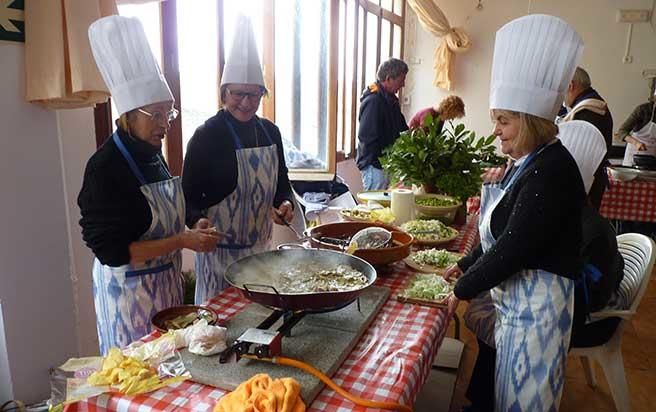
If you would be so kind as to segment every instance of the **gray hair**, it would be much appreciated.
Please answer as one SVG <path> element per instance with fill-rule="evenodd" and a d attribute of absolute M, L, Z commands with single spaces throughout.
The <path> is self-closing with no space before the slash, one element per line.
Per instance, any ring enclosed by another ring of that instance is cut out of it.
<path fill-rule="evenodd" d="M 384 62 L 379 65 L 377 72 L 377 80 L 382 82 L 390 78 L 396 78 L 403 74 L 407 74 L 409 70 L 407 64 L 403 61 L 399 59 L 395 58 L 390 58 Z"/>
<path fill-rule="evenodd" d="M 589 75 L 582 67 L 577 67 L 575 71 L 574 75 L 571 81 L 576 84 L 581 88 L 586 89 L 591 87 L 591 80 Z"/>

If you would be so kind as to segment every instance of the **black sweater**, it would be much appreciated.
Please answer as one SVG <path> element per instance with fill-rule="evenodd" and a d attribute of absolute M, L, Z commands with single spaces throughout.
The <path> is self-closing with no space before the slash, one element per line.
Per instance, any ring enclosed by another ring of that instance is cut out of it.
<path fill-rule="evenodd" d="M 81 215 L 80 223 L 83 239 L 101 263 L 114 267 L 126 264 L 130 262 L 129 244 L 138 240 L 150 227 L 152 220 L 152 214 L 147 201 L 140 189 L 141 184 L 130 168 L 127 162 L 111 137 L 105 142 L 89 160 L 86 166 L 83 183 L 78 199 Z M 170 179 L 170 174 L 159 149 L 143 141 L 131 137 L 119 130 L 118 134 L 148 183 Z"/>
<path fill-rule="evenodd" d="M 257 125 L 257 137 L 255 133 L 255 117 L 248 122 L 241 122 L 236 119 L 226 110 L 221 110 L 197 129 L 188 144 L 184 162 L 182 181 L 186 203 L 186 223 L 191 228 L 200 218 L 205 217 L 205 210 L 219 203 L 235 190 L 237 183 L 237 161 L 235 144 L 225 122 L 230 121 L 241 141 L 243 148 L 261 147 L 270 145 L 262 129 L 264 127 L 272 141 L 277 146 L 278 156 L 278 179 L 273 206 L 278 207 L 285 199 L 293 202 L 293 198 L 286 165 L 280 132 L 277 126 L 266 119 L 261 119 L 261 126 Z"/>
<path fill-rule="evenodd" d="M 541 269 L 572 279 L 579 277 L 582 267 L 580 256 L 581 244 L 581 214 L 585 199 L 584 187 L 576 164 L 568 151 L 559 141 L 544 148 L 524 170 L 494 210 L 491 221 L 491 230 L 496 240 L 496 244 L 484 254 L 481 245 L 459 261 L 458 266 L 465 272 L 456 283 L 454 293 L 459 299 L 471 299 L 483 291 L 491 289 L 523 269 Z"/>
<path fill-rule="evenodd" d="M 379 158 L 382 154 L 383 150 L 393 144 L 398 137 L 400 133 L 408 129 L 405 118 L 401 111 L 398 99 L 395 95 L 387 92 L 380 83 L 376 82 L 365 89 L 360 99 L 357 158 L 356 163 L 360 170 L 372 165 L 377 168 L 382 168 Z"/>

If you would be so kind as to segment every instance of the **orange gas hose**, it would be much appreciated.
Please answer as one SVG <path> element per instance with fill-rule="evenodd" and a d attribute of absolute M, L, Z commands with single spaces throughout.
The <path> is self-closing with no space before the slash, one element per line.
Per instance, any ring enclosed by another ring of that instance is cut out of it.
<path fill-rule="evenodd" d="M 294 359 L 285 357 L 259 358 L 254 355 L 245 355 L 240 356 L 244 358 L 258 360 L 278 364 L 290 366 L 303 370 L 313 375 L 318 378 L 328 386 L 347 399 L 358 405 L 366 407 L 377 408 L 391 410 L 396 410 L 404 412 L 412 412 L 412 408 L 408 406 L 390 402 L 379 402 L 360 398 L 351 394 L 336 384 L 327 376 L 317 369 L 310 365 L 301 361 Z"/>

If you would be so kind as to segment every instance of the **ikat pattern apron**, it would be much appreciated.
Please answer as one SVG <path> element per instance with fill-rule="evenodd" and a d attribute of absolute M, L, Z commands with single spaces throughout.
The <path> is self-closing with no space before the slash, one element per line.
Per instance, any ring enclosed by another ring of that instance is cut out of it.
<path fill-rule="evenodd" d="M 260 129 L 270 146 L 243 148 L 241 141 L 230 122 L 224 119 L 236 147 L 237 167 L 237 184 L 235 190 L 223 200 L 206 211 L 206 216 L 217 230 L 231 235 L 221 240 L 216 250 L 208 253 L 196 253 L 195 264 L 197 278 L 196 281 L 195 304 L 201 304 L 214 297 L 229 285 L 224 280 L 225 269 L 233 262 L 242 257 L 268 250 L 271 238 L 273 221 L 271 215 L 278 177 L 278 156 L 277 149 L 259 119 L 256 118 L 256 132 Z"/>
<path fill-rule="evenodd" d="M 652 120 L 639 130 L 631 133 L 632 136 L 646 146 L 646 151 L 638 151 L 636 146 L 630 143 L 627 143 L 625 151 L 625 155 L 623 160 L 622 165 L 627 166 L 633 166 L 634 162 L 633 157 L 636 154 L 647 154 L 656 156 L 656 123 Z M 654 119 L 654 113 L 656 110 L 656 102 L 653 106 L 652 113 L 650 119 Z"/>
<path fill-rule="evenodd" d="M 558 411 L 564 382 L 565 364 L 572 326 L 574 297 L 574 281 L 543 270 L 521 270 L 490 291 L 490 295 L 496 309 L 495 342 L 497 352 L 495 374 L 495 412 L 515 411 Z M 528 156 L 506 185 L 492 184 L 483 186 L 481 197 L 481 210 L 479 226 L 483 251 L 489 250 L 496 241 L 491 231 L 491 217 L 495 208 L 523 170 L 542 149 Z"/>
<path fill-rule="evenodd" d="M 141 264 L 129 264 L 118 267 L 105 266 L 96 258 L 93 265 L 93 284 L 94 302 L 97 318 L 97 327 L 101 354 L 106 355 L 111 346 L 122 347 L 152 332 L 151 319 L 156 312 L 169 307 L 183 304 L 183 281 L 181 275 L 181 251 L 177 251 L 160 256 Z M 133 172 L 141 184 L 140 190 L 148 202 L 152 215 L 151 225 L 139 240 L 148 240 L 161 239 L 184 231 L 185 206 L 180 177 L 172 177 L 167 180 L 147 184 L 140 170 L 118 136 L 114 134 L 112 138 Z"/>

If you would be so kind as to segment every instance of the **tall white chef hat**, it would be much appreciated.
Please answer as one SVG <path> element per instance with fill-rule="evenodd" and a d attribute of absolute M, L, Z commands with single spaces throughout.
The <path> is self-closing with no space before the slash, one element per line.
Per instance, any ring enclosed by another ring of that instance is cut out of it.
<path fill-rule="evenodd" d="M 221 86 L 228 84 L 252 84 L 259 85 L 266 88 L 264 81 L 251 20 L 247 17 L 243 15 L 239 15 L 236 20 L 235 29 L 232 46 L 224 67 L 223 74 L 221 78 Z"/>
<path fill-rule="evenodd" d="M 576 162 L 583 180 L 586 193 L 590 191 L 594 178 L 594 174 L 607 153 L 607 149 L 604 137 L 601 133 L 595 126 L 588 122 L 579 120 L 566 121 L 558 124 L 559 132 L 558 136 L 562 143 L 569 151 Z"/>
<path fill-rule="evenodd" d="M 174 100 L 173 96 L 149 45 L 142 25 L 138 19 L 114 15 L 97 20 L 89 26 L 89 37 L 92 51 L 100 72 L 111 94 L 120 115 L 129 111 L 149 104 Z"/>
<path fill-rule="evenodd" d="M 563 101 L 567 87 L 573 76 L 583 50 L 582 40 L 573 28 L 557 17 L 536 14 L 522 17 L 509 22 L 497 31 L 493 59 L 490 96 L 490 109 L 503 109 L 530 114 L 553 121 Z"/>

